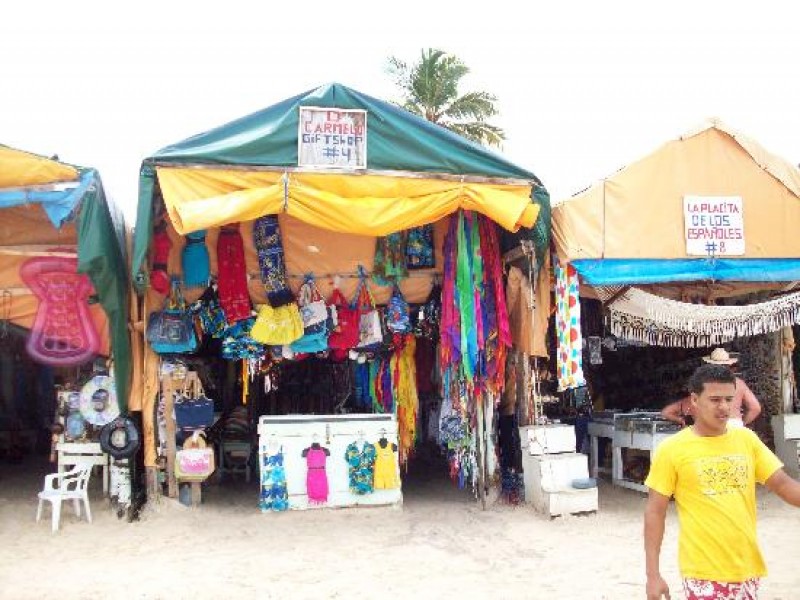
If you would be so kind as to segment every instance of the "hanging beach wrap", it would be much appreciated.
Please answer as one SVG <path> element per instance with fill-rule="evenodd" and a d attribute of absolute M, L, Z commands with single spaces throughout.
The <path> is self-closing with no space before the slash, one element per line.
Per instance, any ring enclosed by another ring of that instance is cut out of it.
<path fill-rule="evenodd" d="M 411 324 L 409 316 L 409 307 L 398 286 L 393 286 L 392 294 L 386 309 L 386 325 L 390 332 L 398 334 L 407 333 L 411 331 Z"/>
<path fill-rule="evenodd" d="M 469 381 L 473 378 L 478 358 L 478 340 L 476 324 L 476 312 L 473 282 L 474 278 L 472 267 L 472 246 L 471 223 L 466 217 L 464 211 L 459 211 L 458 216 L 456 272 L 456 293 L 460 317 L 460 350 L 462 359 L 461 366 L 464 377 Z"/>
<path fill-rule="evenodd" d="M 559 391 L 581 387 L 586 385 L 582 368 L 582 342 L 578 280 L 577 272 L 571 264 L 562 267 L 554 256 L 554 265 L 556 281 L 555 297 L 556 303 L 556 328 L 558 345 L 557 354 L 558 387 Z"/>
<path fill-rule="evenodd" d="M 441 299 L 441 319 L 440 323 L 441 359 L 444 366 L 458 363 L 461 359 L 460 346 L 460 319 L 457 302 L 455 288 L 456 270 L 458 214 L 453 214 L 450 218 L 444 245 L 444 266 L 443 285 Z"/>
<path fill-rule="evenodd" d="M 253 238 L 257 253 L 262 282 L 265 288 L 268 300 L 271 306 L 275 308 L 294 302 L 294 296 L 288 286 L 286 280 L 284 254 L 280 229 L 277 215 L 265 215 L 255 220 L 253 226 Z"/>
<path fill-rule="evenodd" d="M 428 224 L 410 229 L 408 232 L 406 248 L 406 266 L 408 270 L 431 268 L 435 267 L 434 240 L 434 229 L 432 224 Z"/>
<path fill-rule="evenodd" d="M 388 286 L 407 276 L 406 261 L 406 253 L 407 231 L 401 231 L 377 238 L 373 272 L 373 278 L 380 286 Z"/>
<path fill-rule="evenodd" d="M 217 245 L 218 273 L 218 291 L 221 305 L 229 324 L 251 317 L 251 307 L 247 282 L 247 277 L 243 241 L 239 231 L 238 224 L 221 228 Z"/>
<path fill-rule="evenodd" d="M 184 285 L 188 288 L 195 287 L 203 287 L 207 286 L 210 278 L 209 255 L 205 242 L 206 232 L 203 230 L 186 234 L 186 243 L 182 252 L 182 265 Z"/>

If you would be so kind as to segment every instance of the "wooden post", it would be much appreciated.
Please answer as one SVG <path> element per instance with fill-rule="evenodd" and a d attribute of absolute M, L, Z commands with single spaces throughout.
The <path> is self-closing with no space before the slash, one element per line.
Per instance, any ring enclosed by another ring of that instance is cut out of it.
<path fill-rule="evenodd" d="M 166 427 L 167 474 L 168 496 L 172 498 L 176 498 L 178 494 L 177 482 L 175 475 L 176 441 L 176 426 L 174 418 L 174 390 L 172 378 L 168 375 L 162 378 L 162 393 L 164 396 L 164 415 Z"/>
<path fill-rule="evenodd" d="M 201 482 L 191 482 L 191 504 L 193 508 L 199 506 L 201 502 Z"/>
<path fill-rule="evenodd" d="M 477 417 L 476 446 L 476 458 L 478 473 L 478 479 L 479 497 L 481 504 L 482 510 L 486 510 L 486 480 L 485 457 L 485 437 L 484 409 L 483 406 L 484 398 L 483 394 L 479 394 L 479 396 L 476 400 L 476 407 L 478 412 Z"/>

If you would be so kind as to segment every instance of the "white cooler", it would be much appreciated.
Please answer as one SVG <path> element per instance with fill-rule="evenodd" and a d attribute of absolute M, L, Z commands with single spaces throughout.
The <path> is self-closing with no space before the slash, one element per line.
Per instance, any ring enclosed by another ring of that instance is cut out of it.
<path fill-rule="evenodd" d="M 565 424 L 550 424 L 546 425 L 520 427 L 520 438 L 523 449 L 527 446 L 529 453 L 533 455 L 572 453 L 576 452 L 576 440 L 574 426 Z"/>
<path fill-rule="evenodd" d="M 586 455 L 578 453 L 534 456 L 528 453 L 523 453 L 523 464 L 526 501 L 532 503 L 536 510 L 550 516 L 598 511 L 598 488 L 579 489 L 572 487 L 572 480 L 588 478 L 588 460 Z"/>
<path fill-rule="evenodd" d="M 589 478 L 587 454 L 576 453 L 576 442 L 574 426 L 564 424 L 549 424 L 520 427 L 520 438 L 523 451 L 522 458 L 526 502 L 533 504 L 536 510 L 552 517 L 566 514 L 598 511 L 598 488 L 579 489 L 572 486 L 572 481 Z"/>

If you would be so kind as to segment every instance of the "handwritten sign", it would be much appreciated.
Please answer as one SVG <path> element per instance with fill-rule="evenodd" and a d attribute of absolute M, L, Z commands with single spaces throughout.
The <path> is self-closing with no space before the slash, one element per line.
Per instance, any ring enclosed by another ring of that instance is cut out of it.
<path fill-rule="evenodd" d="M 691 256 L 736 256 L 745 254 L 745 242 L 742 198 L 737 196 L 688 196 L 684 197 L 684 206 L 686 253 Z"/>
<path fill-rule="evenodd" d="M 367 116 L 365 110 L 309 107 L 300 107 L 298 139 L 298 166 L 318 168 L 367 169 Z"/>

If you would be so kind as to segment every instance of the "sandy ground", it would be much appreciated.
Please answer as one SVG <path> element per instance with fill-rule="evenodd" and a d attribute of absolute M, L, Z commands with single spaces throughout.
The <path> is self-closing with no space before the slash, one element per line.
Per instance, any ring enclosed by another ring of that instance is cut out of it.
<path fill-rule="evenodd" d="M 256 487 L 237 482 L 206 488 L 204 505 L 194 510 L 167 499 L 145 510 L 139 522 L 129 523 L 116 517 L 100 494 L 99 478 L 92 478 L 94 523 L 78 522 L 66 505 L 60 533 L 51 535 L 49 519 L 35 524 L 36 492 L 49 465 L 28 460 L 20 465 L 0 465 L 0 598 L 118 599 L 293 598 L 497 598 L 617 599 L 644 598 L 641 518 L 645 498 L 637 492 L 601 485 L 599 513 L 548 520 L 526 506 L 493 505 L 484 511 L 464 493 L 454 489 L 444 476 L 436 471 L 410 478 L 405 484 L 405 502 L 402 508 L 353 509 L 261 514 L 256 507 Z M 766 493 L 759 494 L 760 537 L 771 573 L 763 588 L 763 599 L 800 599 L 800 513 Z M 676 562 L 677 519 L 670 513 L 662 560 L 664 574 L 677 598 L 681 598 Z"/>

